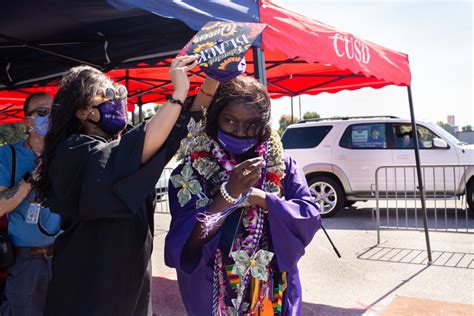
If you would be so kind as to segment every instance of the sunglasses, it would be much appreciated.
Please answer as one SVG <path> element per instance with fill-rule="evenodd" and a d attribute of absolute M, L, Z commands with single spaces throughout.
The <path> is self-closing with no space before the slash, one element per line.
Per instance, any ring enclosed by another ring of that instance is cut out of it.
<path fill-rule="evenodd" d="M 122 100 L 127 98 L 128 93 L 126 87 L 122 85 L 118 85 L 117 87 L 111 87 L 105 88 L 102 90 L 103 96 L 107 99 L 111 100 L 120 99 Z"/>
<path fill-rule="evenodd" d="M 49 113 L 50 115 L 50 109 L 48 108 L 43 107 L 39 107 L 32 110 L 27 113 L 27 116 L 31 116 L 36 113 L 37 115 L 38 116 L 43 117 L 48 115 Z"/>

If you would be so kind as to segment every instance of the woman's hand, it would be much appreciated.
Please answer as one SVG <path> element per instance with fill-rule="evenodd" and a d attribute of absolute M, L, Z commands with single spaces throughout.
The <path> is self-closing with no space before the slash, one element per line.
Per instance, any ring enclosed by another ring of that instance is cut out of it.
<path fill-rule="evenodd" d="M 247 192 L 258 180 L 261 174 L 261 169 L 264 167 L 265 163 L 262 157 L 257 157 L 246 160 L 238 165 L 234 167 L 230 175 L 226 188 L 229 193 L 234 197 L 237 197 L 243 193 Z"/>
<path fill-rule="evenodd" d="M 264 209 L 267 209 L 266 196 L 266 192 L 260 189 L 256 188 L 252 188 L 249 195 L 248 200 L 248 204 L 251 205 L 256 205 Z"/>
<path fill-rule="evenodd" d="M 168 101 L 165 106 L 161 107 L 159 111 L 146 123 L 145 136 L 142 155 L 142 163 L 146 163 L 161 147 L 168 137 L 172 129 L 176 122 L 181 111 L 181 106 Z M 188 92 L 190 84 L 186 72 L 196 66 L 197 62 L 197 56 L 181 56 L 175 58 L 172 63 L 169 71 L 174 90 L 172 97 L 181 101 L 184 102 Z"/>
<path fill-rule="evenodd" d="M 266 165 L 262 157 L 255 158 L 249 159 L 234 167 L 227 183 L 226 188 L 229 194 L 236 198 L 241 194 L 250 190 L 258 180 L 261 174 L 261 169 Z M 216 227 L 210 231 L 206 238 L 202 239 L 200 237 L 203 231 L 203 226 L 199 222 L 196 224 L 192 234 L 188 241 L 188 246 L 191 252 L 198 251 L 202 246 L 206 242 L 214 236 L 217 231 L 217 227 L 221 226 L 224 220 L 222 218 Z M 222 195 L 218 195 L 208 207 L 205 213 L 214 214 L 221 212 L 229 207 L 229 204 Z M 266 209 L 266 193 L 258 189 L 254 189 L 250 192 L 251 198 L 249 201 Z"/>
<path fill-rule="evenodd" d="M 196 66 L 198 62 L 198 55 L 190 56 L 179 56 L 174 59 L 171 64 L 169 72 L 174 89 L 173 98 L 178 99 L 184 102 L 189 90 L 190 82 L 188 77 L 187 72 Z"/>

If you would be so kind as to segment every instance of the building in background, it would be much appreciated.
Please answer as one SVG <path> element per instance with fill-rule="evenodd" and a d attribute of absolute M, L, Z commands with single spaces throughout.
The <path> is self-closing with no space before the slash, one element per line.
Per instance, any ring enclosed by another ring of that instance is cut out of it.
<path fill-rule="evenodd" d="M 448 132 L 455 136 L 458 129 L 458 128 L 455 124 L 455 116 L 453 115 L 448 115 L 447 118 L 447 125 L 443 126 Z"/>

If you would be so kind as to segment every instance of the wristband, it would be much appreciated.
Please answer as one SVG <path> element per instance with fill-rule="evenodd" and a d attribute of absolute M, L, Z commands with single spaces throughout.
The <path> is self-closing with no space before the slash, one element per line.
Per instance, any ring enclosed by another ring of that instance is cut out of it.
<path fill-rule="evenodd" d="M 205 92 L 201 87 L 199 91 L 203 94 L 209 97 L 213 98 L 215 94 L 212 94 Z"/>
<path fill-rule="evenodd" d="M 171 96 L 173 95 L 168 95 L 167 98 L 167 100 L 171 103 L 180 105 L 182 108 L 184 105 L 182 101 L 178 99 L 175 99 Z"/>

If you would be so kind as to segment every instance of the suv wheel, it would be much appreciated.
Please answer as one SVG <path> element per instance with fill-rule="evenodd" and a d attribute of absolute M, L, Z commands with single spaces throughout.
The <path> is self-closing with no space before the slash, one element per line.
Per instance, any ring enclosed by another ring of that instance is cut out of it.
<path fill-rule="evenodd" d="M 466 198 L 469 208 L 469 209 L 474 215 L 474 179 L 472 179 L 468 184 L 467 189 L 466 196 L 467 194 Z"/>
<path fill-rule="evenodd" d="M 335 180 L 330 177 L 324 176 L 316 176 L 311 178 L 309 182 L 309 187 L 311 194 L 314 198 L 320 209 L 320 213 L 322 217 L 330 217 L 336 214 L 336 212 L 343 208 L 345 201 L 345 195 L 339 183 Z"/>

